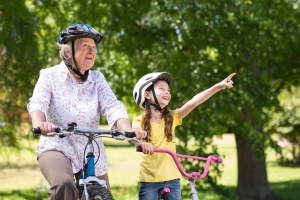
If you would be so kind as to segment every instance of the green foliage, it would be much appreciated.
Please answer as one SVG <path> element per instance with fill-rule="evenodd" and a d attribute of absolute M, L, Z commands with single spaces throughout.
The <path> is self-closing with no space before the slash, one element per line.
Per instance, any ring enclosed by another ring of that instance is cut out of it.
<path fill-rule="evenodd" d="M 16 141 L 15 132 L 22 120 L 23 115 L 26 111 L 26 105 L 29 96 L 32 92 L 33 86 L 38 74 L 35 72 L 39 69 L 40 63 L 40 59 L 37 39 L 35 35 L 37 29 L 36 22 L 33 15 L 29 11 L 23 1 L 14 0 L 12 1 L 4 1 L 2 0 L 0 6 L 0 54 L 0 72 L 2 75 L 0 82 L 0 122 L 1 144 L 5 146 L 10 145 L 17 145 Z"/>
<path fill-rule="evenodd" d="M 288 89 L 284 90 L 280 93 L 278 97 L 280 102 L 280 107 L 275 111 L 269 113 L 272 115 L 272 119 L 269 124 L 270 125 L 266 127 L 266 131 L 273 133 L 278 133 L 281 138 L 279 138 L 278 142 L 284 142 L 286 143 L 281 145 L 284 149 L 288 150 L 292 155 L 291 161 L 295 164 L 300 163 L 300 91 L 298 87 L 293 86 Z M 281 151 L 281 155 L 284 160 L 289 159 L 288 155 Z"/>
<path fill-rule="evenodd" d="M 300 17 L 299 2 L 290 0 L 264 1 L 251 1 L 229 0 L 225 2 L 217 0 L 205 1 L 176 0 L 158 1 L 126 0 L 121 1 L 77 0 L 38 0 L 0 0 L 0 72 L 4 75 L 0 82 L 1 89 L 0 98 L 0 131 L 7 144 L 14 144 L 15 138 L 14 131 L 22 119 L 22 114 L 26 112 L 26 105 L 38 76 L 39 69 L 51 66 L 60 62 L 57 50 L 56 43 L 59 31 L 75 22 L 90 24 L 104 34 L 104 39 L 100 46 L 99 53 L 95 67 L 103 73 L 117 95 L 127 106 L 131 119 L 141 111 L 134 103 L 132 96 L 132 90 L 136 81 L 145 74 L 154 71 L 168 71 L 173 75 L 174 81 L 171 86 L 172 100 L 169 106 L 173 109 L 177 108 L 201 91 L 222 80 L 234 71 L 238 74 L 233 78 L 235 85 L 234 89 L 222 91 L 194 110 L 184 121 L 182 126 L 177 130 L 177 134 L 182 143 L 183 148 L 187 146 L 190 139 L 195 139 L 198 145 L 209 145 L 205 141 L 213 136 L 228 132 L 242 135 L 248 138 L 259 157 L 265 158 L 264 151 L 267 145 L 275 146 L 268 134 L 264 133 L 264 129 L 271 117 L 267 111 L 280 105 L 276 97 L 282 89 L 291 85 L 299 85 L 300 43 L 299 35 L 300 27 L 298 21 Z"/>

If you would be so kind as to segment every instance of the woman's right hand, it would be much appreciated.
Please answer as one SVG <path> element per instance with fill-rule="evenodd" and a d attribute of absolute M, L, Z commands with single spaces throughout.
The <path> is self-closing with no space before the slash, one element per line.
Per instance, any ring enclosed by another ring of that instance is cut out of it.
<path fill-rule="evenodd" d="M 42 135 L 44 136 L 48 136 L 47 133 L 54 132 L 55 132 L 55 129 L 56 127 L 53 123 L 49 122 L 41 122 L 38 127 L 40 128 L 41 132 Z"/>
<path fill-rule="evenodd" d="M 152 144 L 148 142 L 142 142 L 139 144 L 142 148 L 142 150 L 144 154 L 148 154 L 152 155 L 154 152 L 154 148 Z"/>

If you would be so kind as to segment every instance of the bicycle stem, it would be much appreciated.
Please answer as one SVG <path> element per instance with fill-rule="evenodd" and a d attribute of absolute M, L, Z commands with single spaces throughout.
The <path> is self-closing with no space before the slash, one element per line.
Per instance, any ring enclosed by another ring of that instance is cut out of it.
<path fill-rule="evenodd" d="M 192 178 L 187 179 L 189 180 L 189 182 L 191 190 L 190 195 L 192 198 L 192 200 L 198 200 L 198 193 L 195 188 L 195 184 L 196 178 L 194 177 Z"/>

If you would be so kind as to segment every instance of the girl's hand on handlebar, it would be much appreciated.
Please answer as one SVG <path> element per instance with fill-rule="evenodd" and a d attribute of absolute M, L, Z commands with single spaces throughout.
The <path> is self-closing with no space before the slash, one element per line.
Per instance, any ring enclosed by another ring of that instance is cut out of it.
<path fill-rule="evenodd" d="M 53 132 L 55 132 L 55 130 L 56 126 L 52 123 L 48 122 L 43 122 L 41 123 L 40 123 L 38 127 L 40 128 L 41 132 L 42 135 L 45 136 L 50 136 L 46 134 L 48 133 Z M 55 135 L 50 135 L 53 136 Z"/>
<path fill-rule="evenodd" d="M 152 144 L 147 142 L 141 142 L 140 145 L 142 148 L 142 150 L 144 154 L 148 154 L 152 155 L 154 152 L 154 148 Z"/>
<path fill-rule="evenodd" d="M 143 130 L 137 129 L 133 129 L 133 132 L 135 132 L 136 138 L 139 140 L 147 137 L 147 132 Z"/>

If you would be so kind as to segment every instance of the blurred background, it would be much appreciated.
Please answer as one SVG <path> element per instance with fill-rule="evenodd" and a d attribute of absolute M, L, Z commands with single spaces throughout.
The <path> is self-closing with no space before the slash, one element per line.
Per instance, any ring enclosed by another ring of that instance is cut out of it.
<path fill-rule="evenodd" d="M 156 71 L 166 71 L 172 74 L 174 80 L 171 86 L 172 100 L 169 106 L 172 109 L 178 108 L 195 95 L 227 77 L 231 73 L 236 72 L 234 88 L 220 92 L 194 110 L 183 122 L 176 132 L 178 153 L 202 156 L 217 154 L 224 159 L 223 164 L 211 166 L 209 174 L 205 179 L 196 181 L 199 198 L 206 199 L 274 200 L 279 199 L 294 200 L 300 197 L 300 66 L 300 2 L 296 0 L 228 0 L 224 1 L 216 0 L 159 0 L 155 1 L 135 0 L 112 0 L 108 1 L 94 0 L 0 0 L 0 88 L 0 200 L 47 199 L 48 184 L 43 178 L 37 166 L 35 153 L 38 137 L 32 135 L 30 121 L 26 106 L 38 78 L 40 69 L 50 67 L 60 62 L 57 45 L 58 34 L 61 30 L 74 23 L 88 23 L 105 36 L 99 47 L 94 69 L 102 72 L 118 97 L 127 107 L 131 120 L 142 112 L 134 102 L 132 92 L 135 82 L 145 74 Z M 104 139 L 109 160 L 109 173 L 112 191 L 116 200 L 137 199 L 139 156 L 132 145 L 123 142 Z M 182 160 L 183 167 L 189 171 L 201 171 L 198 162 Z M 183 177 L 182 184 L 184 199 L 189 199 L 189 186 Z M 102 128 L 107 128 L 105 118 L 101 117 Z"/>

